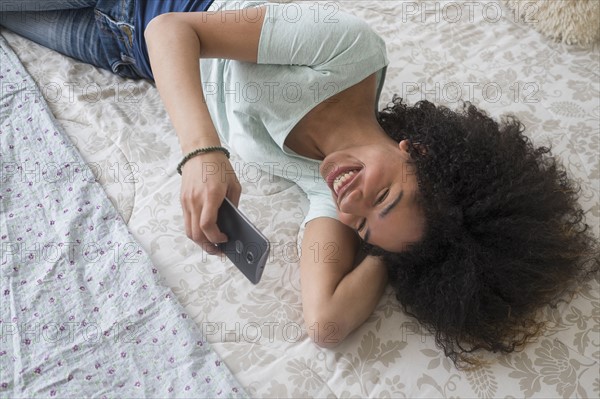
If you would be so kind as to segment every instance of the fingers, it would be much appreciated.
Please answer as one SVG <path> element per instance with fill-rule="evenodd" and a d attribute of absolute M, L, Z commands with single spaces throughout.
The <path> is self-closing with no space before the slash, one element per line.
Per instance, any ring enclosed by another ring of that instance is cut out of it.
<path fill-rule="evenodd" d="M 214 208 L 205 204 L 202 208 L 200 205 L 201 201 L 190 198 L 182 197 L 182 206 L 184 215 L 186 236 L 199 245 L 208 253 L 212 255 L 220 253 L 220 251 L 216 246 L 216 244 L 227 241 L 227 237 L 220 231 L 216 225 L 216 219 L 217 215 L 216 211 L 213 216 L 209 214 Z M 215 202 L 214 198 L 213 200 L 206 203 Z"/>
<path fill-rule="evenodd" d="M 212 255 L 218 254 L 220 252 L 215 243 L 211 242 L 207 237 L 202 228 L 200 220 L 201 220 L 200 212 L 190 212 L 190 223 L 191 227 L 192 235 L 188 237 L 201 246 L 204 251 Z"/>
<path fill-rule="evenodd" d="M 202 235 L 209 243 L 218 244 L 227 242 L 228 238 L 225 234 L 221 232 L 217 224 L 218 211 L 224 200 L 222 197 L 212 196 L 207 200 L 203 204 L 199 221 L 199 227 Z M 230 183 L 227 191 L 227 197 L 237 208 L 241 194 L 241 186 L 236 178 L 235 181 Z"/>
<path fill-rule="evenodd" d="M 203 201 L 201 197 L 183 195 L 181 201 L 183 210 L 185 225 L 186 236 L 199 245 L 208 253 L 212 255 L 222 253 L 216 244 L 227 242 L 227 236 L 219 230 L 217 223 L 218 210 L 224 200 L 216 195 L 212 195 Z M 233 190 L 233 200 L 239 201 L 239 190 Z"/>
<path fill-rule="evenodd" d="M 225 234 L 221 232 L 217 225 L 217 220 L 218 210 L 222 203 L 223 199 L 219 200 L 215 197 L 205 203 L 202 209 L 199 221 L 199 227 L 206 239 L 212 243 L 217 244 L 226 242 L 228 238 Z"/>
<path fill-rule="evenodd" d="M 227 242 L 227 236 L 221 232 L 217 224 L 218 211 L 226 196 L 237 207 L 241 194 L 241 186 L 230 165 L 223 163 L 219 164 L 228 173 L 214 173 L 206 176 L 202 176 L 202 169 L 198 169 L 197 164 L 189 163 L 188 167 L 184 169 L 181 196 L 181 201 L 185 223 L 185 230 L 188 237 L 203 248 L 208 254 L 217 254 L 222 253 L 216 244 Z"/>

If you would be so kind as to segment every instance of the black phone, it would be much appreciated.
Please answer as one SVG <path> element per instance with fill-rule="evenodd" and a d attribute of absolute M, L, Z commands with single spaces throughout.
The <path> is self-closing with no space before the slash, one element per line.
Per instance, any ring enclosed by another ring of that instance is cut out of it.
<path fill-rule="evenodd" d="M 266 237 L 252 224 L 244 214 L 239 211 L 226 197 L 219 209 L 218 214 L 217 225 L 222 232 L 227 235 L 228 239 L 226 243 L 218 244 L 219 248 L 231 261 L 253 284 L 257 284 L 260 280 L 267 260 L 270 249 L 270 244 Z"/>

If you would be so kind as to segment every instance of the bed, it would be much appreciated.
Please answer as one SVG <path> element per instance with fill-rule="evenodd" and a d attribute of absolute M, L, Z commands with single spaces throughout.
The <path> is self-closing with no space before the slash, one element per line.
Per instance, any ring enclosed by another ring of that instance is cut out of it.
<path fill-rule="evenodd" d="M 303 324 L 298 264 L 302 222 L 309 203 L 294 182 L 271 177 L 231 154 L 244 191 L 239 206 L 269 239 L 273 248 L 260 283 L 254 287 L 226 258 L 207 256 L 185 236 L 179 198 L 180 178 L 174 169 L 181 157 L 176 136 L 154 86 L 144 81 L 127 80 L 46 49 L 2 29 L 2 36 L 36 83 L 58 125 L 57 132 L 81 158 L 96 196 L 105 197 L 102 216 L 118 220 L 116 230 L 72 232 L 100 244 L 115 234 L 135 249 L 136 263 L 121 265 L 119 278 L 103 273 L 116 296 L 130 290 L 147 308 L 134 309 L 129 301 L 110 301 L 105 321 L 122 321 L 160 329 L 162 323 L 178 330 L 176 342 L 165 334 L 165 345 L 152 345 L 151 333 L 128 334 L 145 342 L 141 344 L 105 339 L 81 342 L 90 355 L 108 358 L 120 368 L 118 382 L 99 372 L 91 361 L 88 385 L 79 369 L 51 382 L 39 367 L 56 360 L 55 343 L 42 339 L 29 343 L 51 358 L 29 361 L 30 354 L 18 350 L 36 327 L 23 332 L 16 327 L 31 314 L 15 305 L 22 302 L 18 283 L 3 266 L 3 292 L 10 279 L 10 295 L 2 294 L 1 397 L 31 396 L 35 394 L 66 396 L 131 396 L 212 397 L 218 395 L 264 397 L 396 397 L 540 397 L 600 397 L 600 291 L 597 277 L 584 285 L 572 299 L 543 311 L 550 324 L 547 332 L 523 351 L 504 356 L 489 354 L 485 366 L 469 371 L 458 371 L 435 345 L 433 336 L 402 311 L 389 287 L 369 320 L 335 349 L 319 349 L 309 338 L 314 331 Z M 582 188 L 581 202 L 595 236 L 600 237 L 600 67 L 599 48 L 583 49 L 553 43 L 514 17 L 500 2 L 357 1 L 327 2 L 333 15 L 340 9 L 364 18 L 386 41 L 390 62 L 379 108 L 385 106 L 396 93 L 412 104 L 422 98 L 457 109 L 461 99 L 473 102 L 495 117 L 510 113 L 518 115 L 536 145 L 550 145 Z M 66 294 L 53 296 L 63 302 L 61 318 L 89 305 Z M 221 385 L 214 391 L 205 391 L 207 377 L 198 377 L 201 372 L 209 373 Z M 74 267 L 89 271 L 79 275 L 93 277 L 93 271 L 85 255 Z M 42 151 L 32 150 L 32 159 L 52 162 Z M 178 344 L 175 363 L 162 352 Z M 68 390 L 69 377 L 82 379 L 79 388 Z M 12 247 L 3 246 L 3 259 L 14 255 Z M 81 357 L 73 352 L 73 344 L 60 356 Z M 162 374 L 164 379 L 152 382 L 147 373 Z M 149 316 L 129 320 L 138 310 Z M 152 294 L 142 294 L 141 280 Z M 151 298 L 167 298 L 159 305 Z M 2 160 L 7 160 L 3 141 Z"/>

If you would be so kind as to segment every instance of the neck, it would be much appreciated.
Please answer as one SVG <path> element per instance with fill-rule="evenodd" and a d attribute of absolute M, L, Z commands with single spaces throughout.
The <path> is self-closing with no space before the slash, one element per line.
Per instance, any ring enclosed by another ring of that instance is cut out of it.
<path fill-rule="evenodd" d="M 346 149 L 350 147 L 368 145 L 384 141 L 386 142 L 391 140 L 379 124 L 374 115 L 363 117 L 357 117 L 350 119 L 345 119 L 342 123 L 338 120 L 326 125 L 322 126 L 317 130 L 313 130 L 315 136 L 314 141 L 316 148 L 323 158 L 328 155 L 334 152 Z"/>

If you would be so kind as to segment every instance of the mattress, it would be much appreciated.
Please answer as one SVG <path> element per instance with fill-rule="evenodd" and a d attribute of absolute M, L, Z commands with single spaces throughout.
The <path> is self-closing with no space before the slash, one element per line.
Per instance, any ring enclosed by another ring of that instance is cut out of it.
<path fill-rule="evenodd" d="M 421 328 L 418 322 L 403 312 L 389 286 L 369 320 L 333 350 L 314 346 L 302 317 L 298 246 L 302 233 L 300 226 L 308 207 L 307 199 L 293 182 L 268 176 L 244 162 L 234 153 L 231 158 L 243 188 L 239 207 L 271 241 L 271 253 L 260 284 L 253 285 L 225 258 L 208 256 L 186 237 L 179 199 L 180 179 L 175 168 L 181 157 L 178 141 L 155 87 L 148 82 L 124 79 L 56 53 L 2 29 L 2 33 L 35 80 L 51 110 L 89 166 L 136 241 L 149 255 L 163 283 L 170 288 L 196 326 L 249 395 L 256 397 L 487 397 L 600 397 L 600 290 L 597 278 L 587 282 L 573 298 L 543 312 L 550 322 L 548 331 L 522 351 L 506 355 L 488 354 L 488 364 L 471 371 L 458 370 L 435 344 L 433 335 Z M 331 14 L 343 9 L 364 19 L 386 40 L 390 64 L 379 105 L 382 109 L 396 93 L 410 103 L 425 99 L 457 109 L 467 99 L 496 118 L 514 113 L 527 127 L 526 133 L 536 145 L 550 145 L 582 188 L 581 204 L 596 237 L 600 234 L 600 71 L 599 48 L 581 49 L 552 42 L 521 22 L 499 2 L 357 1 L 327 2 Z"/>

